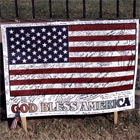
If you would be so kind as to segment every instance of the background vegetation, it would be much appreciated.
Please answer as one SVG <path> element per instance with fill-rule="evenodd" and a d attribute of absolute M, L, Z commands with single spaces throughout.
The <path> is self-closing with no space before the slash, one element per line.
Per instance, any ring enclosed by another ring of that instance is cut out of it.
<path fill-rule="evenodd" d="M 15 9 L 15 0 L 0 0 L 0 4 L 1 18 L 12 19 L 16 18 Z M 66 17 L 66 0 L 52 0 L 52 18 L 57 19 L 65 19 Z M 34 0 L 35 4 L 35 14 L 37 19 L 48 19 L 49 17 L 49 0 Z M 70 19 L 79 19 L 83 18 L 83 0 L 69 0 L 69 13 Z M 18 0 L 18 4 L 19 18 L 22 19 L 32 19 L 32 4 L 31 0 Z M 103 19 L 116 19 L 116 0 L 102 0 L 103 2 L 102 1 L 103 7 L 102 5 L 103 11 Z M 99 0 L 86 0 L 86 18 L 89 19 L 99 19 Z M 133 0 L 120 0 L 120 17 L 118 18 L 133 18 Z M 137 0 L 136 3 L 136 18 L 140 18 L 140 0 Z"/>

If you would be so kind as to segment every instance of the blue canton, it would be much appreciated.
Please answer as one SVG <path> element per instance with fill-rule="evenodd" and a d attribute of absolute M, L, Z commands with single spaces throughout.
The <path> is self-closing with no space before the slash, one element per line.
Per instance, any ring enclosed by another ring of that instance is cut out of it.
<path fill-rule="evenodd" d="M 42 63 L 54 63 L 69 62 L 68 42 L 68 27 L 66 26 L 43 26 L 39 27 L 21 27 L 11 28 L 7 28 L 8 51 L 9 55 L 9 64 L 23 64 Z"/>

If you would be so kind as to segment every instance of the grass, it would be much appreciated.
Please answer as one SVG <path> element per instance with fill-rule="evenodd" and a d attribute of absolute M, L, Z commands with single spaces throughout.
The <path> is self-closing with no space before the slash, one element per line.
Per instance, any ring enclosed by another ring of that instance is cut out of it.
<path fill-rule="evenodd" d="M 11 19 L 16 19 L 15 8 L 14 0 L 0 0 L 0 4 L 1 14 L 2 18 Z M 66 19 L 66 0 L 52 0 L 52 18 L 55 19 Z M 83 0 L 69 0 L 69 13 L 70 19 L 82 19 L 83 17 Z M 34 0 L 35 2 L 35 14 L 37 19 L 48 19 L 49 17 L 49 0 Z M 22 19 L 32 19 L 32 5 L 31 0 L 18 0 L 18 4 L 19 18 Z M 103 19 L 116 19 L 116 0 L 103 0 L 103 11 L 102 9 L 103 15 Z M 99 19 L 99 0 L 86 0 L 86 18 L 89 19 Z M 133 18 L 133 0 L 120 0 L 120 18 L 122 19 Z M 140 1 L 138 0 L 137 0 L 136 7 L 136 18 L 139 18 L 140 16 Z"/>
<path fill-rule="evenodd" d="M 119 121 L 118 125 L 115 126 L 113 123 L 113 114 L 92 115 L 90 116 L 72 116 L 50 117 L 32 118 L 28 118 L 27 123 L 28 121 L 28 133 L 25 134 L 20 124 L 18 124 L 16 129 L 10 131 L 9 128 L 9 124 L 11 124 L 11 122 L 3 121 L 0 123 L 0 134 L 1 140 L 18 140 L 16 139 L 25 140 L 39 140 L 37 139 L 44 140 L 139 140 L 140 138 L 140 117 L 137 111 L 133 110 L 131 111 L 119 112 Z"/>

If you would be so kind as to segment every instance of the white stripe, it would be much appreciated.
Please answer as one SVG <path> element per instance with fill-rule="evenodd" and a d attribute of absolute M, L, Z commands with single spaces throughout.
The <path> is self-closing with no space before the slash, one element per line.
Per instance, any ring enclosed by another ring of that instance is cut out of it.
<path fill-rule="evenodd" d="M 26 90 L 41 89 L 60 89 L 75 88 L 102 88 L 111 87 L 124 85 L 128 85 L 133 83 L 133 80 L 128 80 L 130 81 L 124 81 L 105 83 L 81 83 L 83 84 L 79 83 L 73 83 L 57 84 L 43 84 L 27 85 L 15 86 L 11 86 L 11 91 L 22 90 Z"/>
<path fill-rule="evenodd" d="M 123 61 L 121 62 L 91 62 L 83 63 L 85 62 L 73 63 L 55 63 L 51 64 L 53 63 L 39 64 L 26 64 L 22 65 L 24 64 L 19 65 L 21 64 L 17 65 L 9 65 L 9 69 L 12 70 L 19 70 L 34 69 L 45 69 L 60 68 L 92 68 L 107 67 L 118 67 L 129 66 L 133 66 L 135 65 L 135 61 Z"/>
<path fill-rule="evenodd" d="M 112 51 L 110 52 L 71 52 L 69 53 L 69 57 L 110 57 L 111 60 L 111 56 L 130 56 L 135 55 L 135 51 L 113 51 L 115 52 Z"/>
<path fill-rule="evenodd" d="M 132 29 L 128 30 L 106 30 L 92 31 L 70 31 L 68 32 L 69 36 L 103 36 L 107 35 L 108 36 L 113 35 L 111 36 L 120 35 L 135 35 L 135 29 Z"/>
<path fill-rule="evenodd" d="M 110 72 L 106 73 L 108 72 L 104 73 L 62 73 L 58 74 L 60 73 L 56 74 L 33 74 L 17 75 L 12 75 L 10 76 L 10 80 L 21 80 L 36 79 L 54 79 L 61 78 L 59 79 L 64 78 L 101 78 L 110 77 L 114 77 L 127 76 L 134 75 L 134 71 L 126 71 L 122 72 Z"/>
<path fill-rule="evenodd" d="M 121 45 L 125 46 L 130 45 L 135 45 L 135 40 L 127 40 L 119 41 L 121 40 L 117 41 L 87 41 L 73 42 L 69 42 L 69 46 L 72 47 L 79 47 L 86 46 L 84 47 L 93 46 L 105 46 L 103 47 L 108 46 L 123 46 Z"/>

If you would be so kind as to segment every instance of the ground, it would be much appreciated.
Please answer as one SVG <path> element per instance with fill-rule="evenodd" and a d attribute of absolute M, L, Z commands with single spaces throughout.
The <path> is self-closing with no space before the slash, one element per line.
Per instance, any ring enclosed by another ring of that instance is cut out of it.
<path fill-rule="evenodd" d="M 18 140 L 16 139 L 25 140 L 39 140 L 37 139 L 44 140 L 140 140 L 140 115 L 136 109 L 135 110 L 119 112 L 119 117 L 118 124 L 115 126 L 113 122 L 113 113 L 108 114 L 85 116 L 69 116 L 53 117 L 29 118 L 27 119 L 28 127 L 28 133 L 25 133 L 22 128 L 20 123 L 18 124 L 16 129 L 12 130 L 8 129 L 11 124 L 11 119 L 2 120 L 0 123 L 0 139 L 3 140 Z"/>

